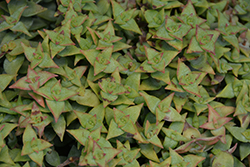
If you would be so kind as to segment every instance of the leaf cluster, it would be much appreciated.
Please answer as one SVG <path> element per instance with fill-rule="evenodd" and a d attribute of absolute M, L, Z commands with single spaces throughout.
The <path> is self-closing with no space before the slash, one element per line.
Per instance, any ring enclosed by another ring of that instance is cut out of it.
<path fill-rule="evenodd" d="M 250 32 L 250 4 L 248 0 L 122 0 L 32 0 L 8 0 L 0 2 L 0 153 L 0 166 L 27 167 L 63 166 L 138 167 L 162 167 L 179 166 L 192 167 L 213 166 L 240 167 L 249 166 L 250 148 Z"/>

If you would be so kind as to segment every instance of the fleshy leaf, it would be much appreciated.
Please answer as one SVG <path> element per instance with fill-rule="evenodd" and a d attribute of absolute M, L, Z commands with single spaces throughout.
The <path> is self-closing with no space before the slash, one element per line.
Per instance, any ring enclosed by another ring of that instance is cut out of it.
<path fill-rule="evenodd" d="M 218 155 L 216 155 L 215 159 L 213 161 L 212 165 L 215 166 L 222 166 L 233 167 L 234 165 L 234 160 L 232 155 L 226 152 L 221 151 Z"/>
<path fill-rule="evenodd" d="M 59 117 L 64 110 L 65 108 L 65 102 L 63 101 L 55 101 L 47 99 L 46 98 L 46 102 L 55 119 L 55 122 L 57 122 L 59 118 Z"/>

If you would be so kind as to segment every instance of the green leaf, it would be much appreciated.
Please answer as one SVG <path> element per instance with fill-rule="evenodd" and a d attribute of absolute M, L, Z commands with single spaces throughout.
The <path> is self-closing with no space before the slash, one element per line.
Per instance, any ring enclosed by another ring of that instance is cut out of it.
<path fill-rule="evenodd" d="M 24 56 L 17 56 L 15 59 L 10 62 L 8 59 L 5 59 L 3 66 L 6 73 L 9 74 L 17 74 L 17 73 L 22 65 L 24 61 Z"/>
<path fill-rule="evenodd" d="M 55 122 L 57 122 L 59 118 L 59 117 L 64 110 L 65 106 L 65 102 L 63 101 L 55 101 L 47 99 L 46 98 L 46 102 L 55 119 Z"/>
<path fill-rule="evenodd" d="M 247 143 L 245 142 L 249 142 L 250 140 L 245 138 L 245 136 L 243 134 L 245 130 L 245 129 L 233 126 L 227 125 L 225 126 L 228 131 L 238 140 Z"/>
<path fill-rule="evenodd" d="M 175 151 L 170 148 L 169 147 L 171 159 L 171 165 L 175 165 L 180 163 L 184 160 L 183 157 L 182 157 Z"/>
<path fill-rule="evenodd" d="M 24 143 L 29 142 L 31 142 L 33 138 L 37 139 L 37 136 L 35 132 L 29 124 L 28 124 L 24 132 L 23 137 L 23 141 Z"/>
<path fill-rule="evenodd" d="M 51 124 L 54 130 L 59 137 L 62 142 L 63 142 L 64 133 L 66 128 L 66 123 L 65 119 L 63 115 L 60 115 L 56 123 L 54 120 Z"/>
<path fill-rule="evenodd" d="M 38 151 L 40 152 L 34 152 L 31 154 L 29 154 L 29 157 L 40 166 L 42 166 L 43 162 L 43 158 L 44 156 L 42 151 Z"/>
<path fill-rule="evenodd" d="M 5 21 L 3 21 L 0 25 L 0 32 L 1 32 L 10 28 L 14 26 L 10 24 Z"/>
<path fill-rule="evenodd" d="M 145 100 L 147 104 L 147 105 L 151 112 L 155 114 L 156 109 L 161 100 L 154 96 L 149 95 L 145 92 L 141 91 L 143 92 L 140 92 L 140 95 L 143 96 L 143 97 Z"/>
<path fill-rule="evenodd" d="M 141 150 L 140 151 L 145 157 L 151 160 L 158 162 L 160 162 L 160 161 L 154 149 L 154 146 L 151 144 L 139 144 Z"/>
<path fill-rule="evenodd" d="M 54 44 L 56 43 L 50 42 L 50 46 L 51 50 L 50 48 L 51 52 L 51 57 L 54 58 L 56 54 L 57 54 L 62 51 L 65 47 L 65 46 L 58 45 Z"/>
<path fill-rule="evenodd" d="M 241 143 L 239 148 L 240 152 L 241 161 L 245 158 L 250 154 L 250 144 L 248 143 Z"/>
<path fill-rule="evenodd" d="M 16 31 L 21 32 L 31 37 L 33 36 L 29 33 L 29 32 L 26 27 L 22 22 L 18 22 L 17 24 L 10 28 L 10 30 L 14 31 L 15 32 Z"/>
<path fill-rule="evenodd" d="M 216 155 L 215 159 L 213 161 L 212 166 L 220 166 L 233 167 L 234 165 L 234 160 L 232 155 L 226 152 L 221 151 L 218 155 Z"/>
<path fill-rule="evenodd" d="M 10 164 L 15 164 L 11 158 L 9 154 L 9 150 L 7 145 L 6 145 L 1 149 L 0 154 L 0 162 L 4 162 Z"/>
<path fill-rule="evenodd" d="M 108 139 L 122 135 L 124 132 L 123 130 L 119 128 L 116 122 L 112 119 L 109 126 L 108 134 L 106 139 L 108 140 Z"/>
<path fill-rule="evenodd" d="M 57 152 L 54 150 L 51 151 L 46 153 L 45 159 L 49 164 L 53 166 L 57 166 L 60 165 L 60 158 L 58 152 Z"/>
<path fill-rule="evenodd" d="M 30 1 L 28 1 L 27 4 L 28 8 L 26 9 L 25 10 L 22 15 L 22 16 L 27 17 L 33 16 L 37 14 L 41 13 L 47 10 L 48 9 L 34 2 Z"/>
<path fill-rule="evenodd" d="M 203 52 L 203 50 L 200 46 L 198 42 L 195 37 L 192 37 L 192 38 L 189 45 L 188 50 L 187 48 L 187 53 L 198 53 Z"/>
<path fill-rule="evenodd" d="M 112 0 L 111 3 L 112 3 L 113 11 L 114 18 L 118 17 L 119 15 L 125 11 L 120 4 L 119 4 L 115 1 Z"/>
<path fill-rule="evenodd" d="M 205 157 L 195 155 L 189 154 L 191 155 L 187 155 L 183 157 L 185 162 L 188 162 L 189 163 L 187 167 L 195 167 L 201 162 L 206 159 L 205 158 Z"/>
<path fill-rule="evenodd" d="M 184 142 L 189 140 L 185 137 L 180 134 L 182 133 L 179 133 L 172 129 L 168 129 L 163 127 L 162 130 L 164 132 L 166 136 L 167 137 L 173 139 L 171 140 L 180 141 L 184 141 Z"/>
<path fill-rule="evenodd" d="M 239 43 L 236 36 L 234 35 L 229 35 L 227 36 L 223 36 L 223 40 L 224 39 L 231 44 L 239 51 L 240 50 L 239 45 Z"/>
<path fill-rule="evenodd" d="M 0 77 L 0 91 L 2 91 L 7 87 L 14 77 L 16 75 L 6 74 L 1 74 Z"/>

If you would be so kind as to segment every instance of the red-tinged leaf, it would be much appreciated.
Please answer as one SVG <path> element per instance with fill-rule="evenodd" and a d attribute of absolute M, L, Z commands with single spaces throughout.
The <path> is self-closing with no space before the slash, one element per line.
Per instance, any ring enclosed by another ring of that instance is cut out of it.
<path fill-rule="evenodd" d="M 205 158 L 205 157 L 195 155 L 189 154 L 191 155 L 187 155 L 183 157 L 185 162 L 186 162 L 190 163 L 188 165 L 188 167 L 195 167 L 201 162 L 206 159 Z"/>
<path fill-rule="evenodd" d="M 16 32 L 21 32 L 31 37 L 33 36 L 29 33 L 29 32 L 24 24 L 25 23 L 19 22 L 17 24 L 10 28 L 10 30 L 14 31 L 14 32 L 18 31 Z"/>
<path fill-rule="evenodd" d="M 211 133 L 215 136 L 222 136 L 220 139 L 222 143 L 226 144 L 227 140 L 226 142 L 226 135 L 225 137 L 226 133 L 225 135 L 226 131 L 226 130 L 224 126 L 220 126 L 222 127 L 212 130 L 211 129 Z"/>
<path fill-rule="evenodd" d="M 107 147 L 103 147 L 105 148 L 102 148 L 105 154 L 105 158 L 106 162 L 109 162 L 110 161 L 117 155 L 122 151 L 117 149 Z"/>
<path fill-rule="evenodd" d="M 209 113 L 208 118 L 208 122 L 200 126 L 201 128 L 210 129 L 218 129 L 224 125 L 232 119 L 233 118 L 225 117 L 221 117 L 217 111 L 214 111 L 216 110 L 212 108 L 212 105 L 211 107 L 208 103 L 207 106 L 208 104 Z"/>
<path fill-rule="evenodd" d="M 155 114 L 156 109 L 161 100 L 157 98 L 154 96 L 149 95 L 145 92 L 141 91 L 140 94 L 145 100 L 147 105 L 151 112 Z"/>
<path fill-rule="evenodd" d="M 50 53 L 44 52 L 44 56 L 42 61 L 41 62 L 38 66 L 42 68 L 59 68 L 52 59 L 49 54 Z"/>
<path fill-rule="evenodd" d="M 57 77 L 59 75 L 56 75 L 52 73 L 50 73 L 46 71 L 41 71 L 36 74 L 38 74 L 40 78 L 39 77 L 40 86 L 44 85 L 49 79 Z"/>
<path fill-rule="evenodd" d="M 130 20 L 125 23 L 126 24 L 120 25 L 121 27 L 122 28 L 126 30 L 128 30 L 139 34 L 142 35 L 142 33 L 140 29 L 134 19 L 130 19 Z"/>
<path fill-rule="evenodd" d="M 179 81 L 181 78 L 182 77 L 192 72 L 191 71 L 181 60 L 182 59 L 178 59 L 177 73 L 177 77 Z"/>
<path fill-rule="evenodd" d="M 32 152 L 34 153 L 29 154 L 29 157 L 41 167 L 42 167 L 43 163 L 43 159 L 44 155 L 43 151 L 39 151 L 38 153 L 36 152 Z"/>
<path fill-rule="evenodd" d="M 50 40 L 54 43 L 56 43 L 56 39 L 59 33 L 55 31 L 48 30 L 44 29 L 45 32 L 48 36 Z"/>
<path fill-rule="evenodd" d="M 63 101 L 55 101 L 46 99 L 46 102 L 55 119 L 55 122 L 57 122 L 59 118 L 59 117 L 61 114 L 65 109 L 65 102 Z"/>
<path fill-rule="evenodd" d="M 193 5 L 192 6 L 192 1 L 190 0 L 188 0 L 188 2 L 183 8 L 181 15 L 196 15 L 196 11 Z"/>
<path fill-rule="evenodd" d="M 185 119 L 183 118 L 182 117 L 173 107 L 170 107 L 169 110 L 169 112 L 166 112 L 165 115 L 164 120 L 172 122 L 179 121 L 180 122 L 184 122 Z"/>
<path fill-rule="evenodd" d="M 96 46 L 98 43 L 98 36 L 100 38 L 98 35 L 97 37 L 98 33 L 92 29 L 88 27 L 87 28 L 90 33 L 94 43 Z"/>
<path fill-rule="evenodd" d="M 45 119 L 47 118 L 43 117 L 41 112 L 39 108 L 35 102 L 33 102 L 31 113 L 30 118 L 32 119 L 32 123 L 40 123 L 41 122 Z"/>
<path fill-rule="evenodd" d="M 161 53 L 158 52 L 154 49 L 150 48 L 145 45 L 144 46 L 145 52 L 148 59 L 148 60 L 152 60 L 155 56 L 157 56 Z M 161 58 L 162 56 L 163 55 L 160 56 Z"/>
<path fill-rule="evenodd" d="M 163 146 L 160 139 L 159 139 L 157 135 L 152 136 L 150 139 L 147 139 L 148 142 L 154 145 L 163 149 Z"/>
<path fill-rule="evenodd" d="M 180 154 L 188 152 L 188 151 L 194 147 L 195 147 L 195 143 L 194 145 L 195 141 L 196 140 L 192 140 L 192 141 L 186 143 L 182 145 L 175 149 L 176 152 Z"/>
<path fill-rule="evenodd" d="M 171 157 L 170 157 L 166 159 L 159 164 L 152 161 L 148 161 L 150 162 L 150 167 L 160 167 L 158 166 L 162 167 L 164 166 L 165 167 L 169 167 L 171 163 Z"/>
<path fill-rule="evenodd" d="M 218 142 L 222 136 L 220 135 L 221 136 L 207 137 L 201 137 L 200 132 L 196 129 L 194 128 L 193 130 L 197 131 L 193 134 L 197 135 L 196 136 L 196 138 L 187 143 L 186 143 L 183 145 L 179 147 L 174 151 L 177 151 L 179 153 L 184 153 L 195 147 L 196 144 L 197 146 L 197 142 L 198 142 L 203 145 L 212 145 Z M 191 136 L 188 138 L 192 139 Z M 202 146 L 198 144 L 200 147 Z M 190 130 L 192 130 L 191 127 Z M 188 134 L 190 132 L 189 130 Z M 197 134 L 195 134 L 195 133 L 199 133 Z"/>
<path fill-rule="evenodd" d="M 178 92 L 185 92 L 185 90 L 181 87 L 182 86 L 178 84 L 178 81 L 176 77 L 175 77 L 171 80 L 171 84 L 167 85 L 165 88 L 165 89 L 172 90 Z"/>
<path fill-rule="evenodd" d="M 170 40 L 174 40 L 174 37 L 170 36 L 169 33 L 163 25 L 162 28 L 161 26 L 155 34 L 154 34 L 153 38 L 155 38 L 169 41 Z"/>
<path fill-rule="evenodd" d="M 10 10 L 13 8 L 9 7 L 9 10 L 11 11 L 9 11 L 11 15 L 11 17 L 15 19 L 17 21 L 19 21 L 20 18 L 25 9 L 29 7 L 27 6 L 23 6 L 21 7 L 16 10 Z"/>
<path fill-rule="evenodd" d="M 94 65 L 95 60 L 96 62 L 96 57 L 97 57 L 99 53 L 100 55 L 100 51 L 94 49 L 91 49 L 87 50 L 80 50 L 80 51 L 87 59 L 91 65 Z"/>
<path fill-rule="evenodd" d="M 126 132 L 135 135 L 133 134 L 139 133 L 134 123 L 130 120 L 128 120 L 128 122 L 122 127 L 121 128 L 122 130 Z"/>
<path fill-rule="evenodd" d="M 36 90 L 33 90 L 34 92 L 46 98 L 46 99 L 53 100 L 54 100 L 53 95 L 52 97 L 51 88 L 47 86 L 50 84 L 46 85 L 45 83 L 46 86 L 42 87 L 35 91 Z M 51 87 L 53 86 L 52 84 Z"/>
<path fill-rule="evenodd" d="M 111 20 L 110 19 L 104 31 L 103 30 L 103 34 L 108 34 L 109 33 L 111 35 L 115 35 L 115 31 Z M 117 41 L 112 41 L 115 42 Z"/>
<path fill-rule="evenodd" d="M 62 87 L 60 83 L 60 80 L 58 80 L 55 85 L 54 84 L 52 88 L 51 86 L 51 93 L 53 97 L 56 101 L 64 101 L 77 94 L 78 94 L 78 92 Z"/>
<path fill-rule="evenodd" d="M 43 150 L 52 146 L 53 146 L 53 145 L 46 141 L 41 139 L 33 139 L 31 142 L 31 148 L 37 153 Z"/>
<path fill-rule="evenodd" d="M 177 51 L 165 51 L 164 50 L 162 59 L 165 60 L 165 66 L 166 66 L 180 53 Z"/>
<path fill-rule="evenodd" d="M 111 103 L 111 102 L 115 101 L 118 97 L 118 95 L 114 95 L 101 91 L 101 93 L 100 93 L 102 98 L 104 107 L 105 107 Z"/>
<path fill-rule="evenodd" d="M 31 141 L 29 142 L 24 143 L 21 154 L 22 156 L 32 154 L 34 151 L 31 146 Z"/>
<path fill-rule="evenodd" d="M 211 105 L 207 104 L 209 110 L 208 121 L 210 122 L 214 120 L 214 117 L 217 121 L 220 117 L 220 115 L 218 113 Z"/>
<path fill-rule="evenodd" d="M 83 145 L 85 145 L 87 140 L 88 140 L 88 137 L 90 133 L 88 130 L 84 129 L 77 129 L 73 130 L 68 130 L 66 131 L 75 137 L 73 138 L 76 138 L 78 142 L 79 142 Z"/>
<path fill-rule="evenodd" d="M 112 0 L 111 3 L 113 8 L 111 9 L 113 9 L 113 13 L 114 17 L 115 18 L 119 16 L 125 11 L 120 4 L 115 1 Z"/>
<path fill-rule="evenodd" d="M 57 54 L 62 51 L 65 47 L 65 46 L 58 45 L 52 42 L 50 42 L 51 57 L 54 58 L 56 54 Z"/>
<path fill-rule="evenodd" d="M 26 111 L 26 110 L 30 110 L 32 108 L 27 109 L 27 105 L 19 105 L 10 109 L 20 114 L 20 115 L 24 115 L 22 116 L 27 117 L 29 115 Z"/>
<path fill-rule="evenodd" d="M 168 43 L 168 44 L 176 49 L 176 50 L 181 51 L 183 48 L 183 41 L 178 39 L 174 39 L 166 42 Z"/>
<path fill-rule="evenodd" d="M 108 139 L 119 136 L 123 134 L 125 132 L 120 128 L 119 128 L 116 122 L 112 119 L 110 123 L 110 124 L 107 137 L 106 136 L 106 140 L 110 140 Z"/>
<path fill-rule="evenodd" d="M 182 156 L 181 156 L 175 151 L 170 148 L 169 147 L 171 159 L 171 165 L 175 165 L 180 163 L 185 160 L 183 158 Z"/>
<path fill-rule="evenodd" d="M 4 31 L 12 27 L 13 27 L 13 25 L 8 23 L 5 21 L 3 21 L 0 25 L 0 31 Z M 3 16 L 3 15 L 2 14 L 2 16 Z"/>
<path fill-rule="evenodd" d="M 232 120 L 232 118 L 226 117 L 222 117 L 217 120 L 219 126 L 216 128 L 219 128 L 227 123 Z"/>
<path fill-rule="evenodd" d="M 196 39 L 199 43 L 201 48 L 215 55 L 215 43 L 220 34 L 218 31 L 212 30 L 208 30 L 201 28 L 197 25 L 196 28 Z"/>
<path fill-rule="evenodd" d="M 187 48 L 187 53 L 199 53 L 203 52 L 203 49 L 200 47 L 198 42 L 195 37 L 192 37 L 192 38 L 189 45 L 188 50 Z"/>
<path fill-rule="evenodd" d="M 199 97 L 201 97 L 199 90 L 198 85 L 192 84 L 190 85 L 186 85 L 182 86 L 183 88 L 184 89 L 188 92 L 195 95 Z"/>
<path fill-rule="evenodd" d="M 36 130 L 37 128 L 37 131 L 40 139 L 44 133 L 44 130 L 46 126 L 50 124 L 53 120 L 53 118 L 49 115 L 45 114 L 47 115 L 43 114 L 43 116 L 39 118 L 43 121 L 41 122 L 40 122 L 32 124 L 32 125 Z"/>
<path fill-rule="evenodd" d="M 156 162 L 160 162 L 160 161 L 154 149 L 154 146 L 151 144 L 140 144 L 141 151 L 140 152 L 147 158 Z"/>
<path fill-rule="evenodd" d="M 200 126 L 200 128 L 207 129 L 211 130 L 216 129 L 214 125 L 214 122 L 206 122 L 208 123 L 204 123 L 204 124 Z"/>
<path fill-rule="evenodd" d="M 30 124 L 28 124 L 24 132 L 23 137 L 23 142 L 26 143 L 27 141 L 27 143 L 32 141 L 34 137 L 36 140 L 37 138 L 37 137 L 36 133 L 33 129 Z"/>
<path fill-rule="evenodd" d="M 240 51 L 239 42 L 236 36 L 234 35 L 229 35 L 227 36 L 223 36 L 223 40 L 224 39 L 231 44 L 236 48 L 238 52 Z"/>
<path fill-rule="evenodd" d="M 189 139 L 185 137 L 178 132 L 172 129 L 168 129 L 163 127 L 162 130 L 165 134 L 166 136 L 167 137 L 173 140 L 178 141 L 182 141 L 187 142 Z"/>
<path fill-rule="evenodd" d="M 87 66 L 76 66 L 78 67 L 74 68 L 74 70 L 76 74 L 79 78 L 81 78 L 87 69 Z"/>
<path fill-rule="evenodd" d="M 174 93 L 171 93 L 170 95 L 165 98 L 160 102 L 158 106 L 160 110 L 161 110 L 166 107 L 169 108 L 171 104 L 172 100 L 174 96 Z"/>
<path fill-rule="evenodd" d="M 108 65 L 102 64 L 97 61 L 95 61 L 94 64 L 94 76 L 95 76 L 100 73 L 106 69 Z"/>

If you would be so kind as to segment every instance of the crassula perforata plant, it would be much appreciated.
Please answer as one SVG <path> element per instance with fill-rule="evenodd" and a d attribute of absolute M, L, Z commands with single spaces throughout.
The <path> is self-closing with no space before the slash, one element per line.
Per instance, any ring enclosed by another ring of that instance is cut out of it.
<path fill-rule="evenodd" d="M 34 1 L 20 0 L 7 0 L 0 3 L 0 166 L 7 167 L 66 167 L 89 166 L 112 167 L 166 167 L 170 166 L 201 167 L 213 166 L 242 167 L 250 165 L 250 56 L 250 4 L 248 0 L 98 0 L 38 0 Z"/>

